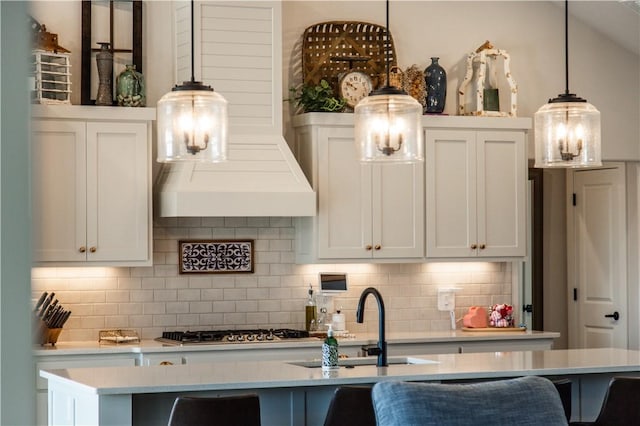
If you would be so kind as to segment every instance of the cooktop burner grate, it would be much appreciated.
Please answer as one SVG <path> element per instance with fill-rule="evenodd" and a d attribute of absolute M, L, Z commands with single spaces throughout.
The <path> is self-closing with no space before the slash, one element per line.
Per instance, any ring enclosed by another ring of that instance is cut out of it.
<path fill-rule="evenodd" d="M 285 329 L 264 329 L 232 330 L 214 330 L 192 331 L 167 331 L 162 333 L 162 338 L 155 339 L 165 343 L 182 344 L 221 343 L 265 342 L 276 341 L 286 339 L 293 339 L 309 337 L 309 333 L 303 330 Z"/>

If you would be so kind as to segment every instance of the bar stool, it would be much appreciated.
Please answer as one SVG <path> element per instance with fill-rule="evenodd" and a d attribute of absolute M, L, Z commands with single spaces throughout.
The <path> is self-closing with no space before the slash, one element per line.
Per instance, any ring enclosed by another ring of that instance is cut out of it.
<path fill-rule="evenodd" d="M 572 422 L 571 425 L 623 426 L 634 426 L 640 424 L 640 377 L 614 377 L 611 380 L 599 414 L 594 422 Z"/>
<path fill-rule="evenodd" d="M 552 380 L 552 382 L 556 388 L 560 396 L 560 397 L 567 421 L 570 422 L 571 414 L 572 384 L 571 380 L 567 379 L 560 379 L 556 380 Z"/>
<path fill-rule="evenodd" d="M 336 389 L 333 397 L 330 403 L 324 423 L 324 426 L 376 426 L 375 414 L 372 399 L 370 386 L 344 386 Z"/>
<path fill-rule="evenodd" d="M 218 397 L 177 397 L 171 411 L 168 426 L 197 426 L 201 425 L 214 426 L 261 426 L 259 396 L 255 394 Z"/>

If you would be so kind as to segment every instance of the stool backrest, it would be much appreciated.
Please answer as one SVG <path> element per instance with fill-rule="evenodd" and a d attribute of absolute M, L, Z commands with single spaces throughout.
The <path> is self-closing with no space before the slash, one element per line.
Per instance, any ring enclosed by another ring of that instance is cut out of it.
<path fill-rule="evenodd" d="M 247 395 L 214 397 L 176 397 L 170 416 L 168 426 L 198 426 L 202 425 L 213 426 L 260 426 L 260 407 L 258 395 L 251 394 Z"/>
<path fill-rule="evenodd" d="M 611 381 L 600 412 L 595 422 L 596 425 L 607 426 L 623 426 L 640 425 L 640 377 L 614 377 Z"/>
<path fill-rule="evenodd" d="M 376 422 L 371 393 L 371 386 L 344 386 L 337 388 L 332 399 L 324 422 L 324 426 L 376 426 Z"/>
<path fill-rule="evenodd" d="M 440 426 L 465 425 L 505 424 L 523 426 L 556 425 L 568 425 L 560 397 L 554 385 L 548 379 L 534 376 L 513 379 L 462 384 L 414 383 L 388 381 L 377 383 L 373 388 L 372 394 L 378 426 L 417 425 L 436 425 Z"/>

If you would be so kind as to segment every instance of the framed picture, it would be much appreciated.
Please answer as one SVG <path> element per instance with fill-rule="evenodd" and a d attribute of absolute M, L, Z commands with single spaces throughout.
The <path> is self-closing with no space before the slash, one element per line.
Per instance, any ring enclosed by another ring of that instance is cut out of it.
<path fill-rule="evenodd" d="M 184 274 L 225 273 L 253 273 L 254 269 L 254 257 L 253 240 L 183 240 L 179 242 L 179 273 Z"/>

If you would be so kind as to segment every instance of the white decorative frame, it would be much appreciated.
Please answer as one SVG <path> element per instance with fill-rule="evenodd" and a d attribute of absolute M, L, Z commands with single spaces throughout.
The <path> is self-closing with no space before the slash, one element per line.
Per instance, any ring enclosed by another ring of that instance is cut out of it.
<path fill-rule="evenodd" d="M 458 90 L 459 115 L 487 116 L 502 117 L 517 117 L 517 86 L 511 74 L 510 67 L 510 56 L 505 50 L 492 48 L 473 52 L 468 55 L 467 60 L 466 75 Z M 504 73 L 510 92 L 510 100 L 508 109 L 499 111 L 484 111 L 484 84 L 488 60 L 495 62 L 498 57 L 504 58 Z M 476 83 L 475 97 L 469 87 L 472 81 Z M 474 77 L 474 63 L 478 63 L 477 72 Z"/>

